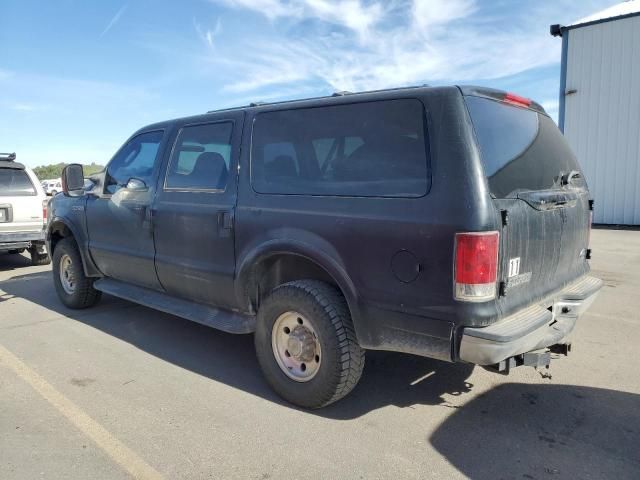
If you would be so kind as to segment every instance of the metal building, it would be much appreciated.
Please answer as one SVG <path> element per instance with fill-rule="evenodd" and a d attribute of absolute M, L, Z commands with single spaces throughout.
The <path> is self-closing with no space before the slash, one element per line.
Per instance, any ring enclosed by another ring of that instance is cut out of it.
<path fill-rule="evenodd" d="M 559 125 L 577 156 L 582 166 L 595 202 L 594 223 L 640 225 L 640 0 L 634 0 L 621 3 L 567 26 L 551 25 L 551 35 L 562 37 L 562 53 L 559 114 Z"/>

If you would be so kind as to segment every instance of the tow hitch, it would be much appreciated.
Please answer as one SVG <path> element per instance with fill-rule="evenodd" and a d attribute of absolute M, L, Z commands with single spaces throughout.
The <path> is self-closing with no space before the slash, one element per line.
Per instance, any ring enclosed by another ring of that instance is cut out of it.
<path fill-rule="evenodd" d="M 556 344 L 542 350 L 538 350 L 513 356 L 499 362 L 499 363 L 486 367 L 489 369 L 505 375 L 510 373 L 511 368 L 522 366 L 530 366 L 539 369 L 543 368 L 548 369 L 551 361 L 551 353 L 567 356 L 571 350 L 571 343 L 564 344 Z"/>

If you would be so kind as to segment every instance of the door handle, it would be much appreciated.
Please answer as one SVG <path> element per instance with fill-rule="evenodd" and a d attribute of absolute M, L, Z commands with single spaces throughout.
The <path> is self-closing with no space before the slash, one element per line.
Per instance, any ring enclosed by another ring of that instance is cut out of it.
<path fill-rule="evenodd" d="M 233 212 L 229 211 L 221 211 L 223 212 L 219 212 L 219 223 L 220 227 L 224 230 L 230 230 L 233 228 L 234 218 Z"/>

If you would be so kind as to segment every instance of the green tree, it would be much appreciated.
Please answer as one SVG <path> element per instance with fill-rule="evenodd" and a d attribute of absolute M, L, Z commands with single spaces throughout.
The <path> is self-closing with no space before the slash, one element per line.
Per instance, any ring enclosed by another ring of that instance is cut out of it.
<path fill-rule="evenodd" d="M 33 170 L 39 180 L 53 179 L 58 178 L 61 176 L 62 171 L 67 164 L 65 163 L 58 163 L 54 164 L 39 166 L 34 168 Z M 85 177 L 96 173 L 104 169 L 104 166 L 94 163 L 89 164 L 91 165 L 83 165 Z"/>

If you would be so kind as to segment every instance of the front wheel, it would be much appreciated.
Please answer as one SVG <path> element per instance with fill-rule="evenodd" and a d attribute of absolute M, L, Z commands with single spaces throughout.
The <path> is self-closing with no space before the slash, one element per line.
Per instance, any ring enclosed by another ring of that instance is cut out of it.
<path fill-rule="evenodd" d="M 282 397 L 293 404 L 307 408 L 320 408 L 339 400 L 350 392 L 360 379 L 364 365 L 364 351 L 357 342 L 347 303 L 344 298 L 334 287 L 319 281 L 303 280 L 284 284 L 276 288 L 260 307 L 258 314 L 255 337 L 255 344 L 258 361 L 269 384 Z"/>
<path fill-rule="evenodd" d="M 68 237 L 63 239 L 56 245 L 53 256 L 53 278 L 56 291 L 63 304 L 70 308 L 77 309 L 88 308 L 98 302 L 101 296 L 101 292 L 93 288 L 94 279 L 86 276 L 84 272 L 81 256 L 76 243 L 73 238 Z"/>

